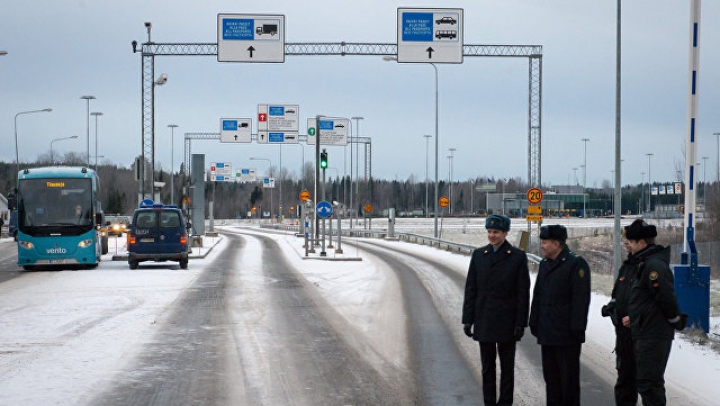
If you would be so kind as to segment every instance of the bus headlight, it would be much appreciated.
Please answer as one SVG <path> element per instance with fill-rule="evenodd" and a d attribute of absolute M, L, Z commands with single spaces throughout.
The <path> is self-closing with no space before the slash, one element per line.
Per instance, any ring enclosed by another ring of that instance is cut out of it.
<path fill-rule="evenodd" d="M 34 249 L 34 245 L 32 242 L 26 241 L 19 241 L 18 244 L 21 247 L 25 249 L 31 250 Z"/>
<path fill-rule="evenodd" d="M 93 240 L 91 239 L 87 239 L 79 242 L 78 245 L 81 248 L 86 248 L 92 245 L 93 244 Z"/>

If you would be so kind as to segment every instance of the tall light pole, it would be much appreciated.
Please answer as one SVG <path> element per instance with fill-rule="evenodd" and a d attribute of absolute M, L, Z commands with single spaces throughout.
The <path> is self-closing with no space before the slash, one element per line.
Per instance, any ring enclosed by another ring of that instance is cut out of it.
<path fill-rule="evenodd" d="M 46 108 L 44 109 L 24 111 L 17 113 L 14 118 L 15 145 L 16 159 L 16 172 L 19 172 L 19 156 L 18 141 L 17 122 L 18 116 L 28 114 L 38 113 L 45 112 L 52 112 L 52 108 Z"/>
<path fill-rule="evenodd" d="M 355 196 L 357 200 L 358 205 L 360 204 L 359 197 L 359 182 L 360 178 L 359 171 L 359 144 L 355 146 L 355 169 L 356 183 Z M 356 121 L 356 140 L 360 137 L 359 120 L 363 120 L 365 118 L 360 116 L 355 116 L 350 118 Z M 356 225 L 360 224 L 359 223 L 359 218 L 356 214 Z M 352 210 L 357 214 L 356 207 Z M 352 154 L 352 143 L 351 145 L 351 156 Z M 351 187 L 352 189 L 352 182 Z"/>
<path fill-rule="evenodd" d="M 648 159 L 648 202 L 647 211 L 649 212 L 651 208 L 651 157 L 655 154 L 651 153 L 647 153 Z"/>
<path fill-rule="evenodd" d="M 716 166 L 716 173 L 717 177 L 716 179 L 719 183 L 720 181 L 720 132 L 714 132 L 713 135 L 717 136 L 717 144 L 716 151 L 717 155 Z"/>
<path fill-rule="evenodd" d="M 574 178 L 575 186 L 579 185 L 578 184 L 577 172 L 578 168 L 576 167 L 572 168 L 572 169 L 574 172 Z"/>
<path fill-rule="evenodd" d="M 706 166 L 707 168 L 706 162 L 708 158 L 707 156 L 702 156 L 703 162 L 703 204 L 705 204 L 706 194 L 707 190 L 706 173 Z"/>
<path fill-rule="evenodd" d="M 76 135 L 73 136 L 63 137 L 56 138 L 52 140 L 51 139 L 50 150 L 50 157 L 51 165 L 54 165 L 54 161 L 53 144 L 56 142 L 64 140 L 72 139 L 76 139 L 79 137 Z"/>
<path fill-rule="evenodd" d="M 166 73 L 161 73 L 157 79 L 153 81 L 151 96 L 152 109 L 151 126 L 151 164 L 150 173 L 151 183 L 150 187 L 151 193 L 151 197 L 155 198 L 155 183 L 154 179 L 155 157 L 155 87 L 163 85 L 167 83 L 168 77 Z"/>
<path fill-rule="evenodd" d="M 278 144 L 279 150 L 279 205 L 278 203 L 279 211 L 279 217 L 281 223 L 283 219 L 283 212 L 282 189 L 283 174 L 282 169 L 282 143 Z M 319 142 L 319 138 L 317 141 Z"/>
<path fill-rule="evenodd" d="M 170 124 L 166 126 L 171 129 L 171 171 L 170 169 L 171 175 L 171 204 L 177 204 L 174 200 L 174 129 L 180 127 L 176 124 Z"/>
<path fill-rule="evenodd" d="M 428 164 L 429 139 L 432 135 L 425 135 L 423 136 L 426 140 L 425 169 L 425 209 L 424 216 L 427 217 L 428 213 L 429 205 L 428 207 L 429 188 L 428 181 L 429 183 Z"/>
<path fill-rule="evenodd" d="M 587 219 L 586 202 L 586 196 L 585 198 L 586 191 L 587 169 L 587 142 L 591 139 L 587 138 L 582 138 L 584 145 L 584 149 L 583 182 L 583 217 Z"/>
<path fill-rule="evenodd" d="M 453 204 L 454 206 L 453 200 L 452 187 L 453 169 L 453 165 L 454 151 L 456 151 L 456 148 L 449 148 L 450 155 L 449 156 L 449 196 L 450 204 L 448 212 L 450 214 L 452 214 Z"/>
<path fill-rule="evenodd" d="M 613 274 L 617 279 L 621 262 L 622 251 L 621 246 L 621 214 L 622 209 L 621 188 L 621 127 L 621 42 L 621 14 L 622 16 L 621 0 L 617 0 L 616 15 L 616 81 L 615 92 L 616 96 L 615 111 L 615 157 L 613 179 L 614 188 L 612 192 L 613 196 L 613 268 Z"/>
<path fill-rule="evenodd" d="M 262 161 L 266 161 L 269 163 L 268 174 L 268 178 L 271 178 L 271 174 L 270 169 L 272 167 L 272 163 L 270 159 L 264 158 L 251 157 L 248 159 L 253 160 Z M 273 187 L 270 188 L 271 191 L 270 198 L 270 220 L 272 224 L 273 208 L 272 196 L 273 194 Z M 319 139 L 315 141 L 319 143 Z M 271 186 L 274 186 L 272 183 Z"/>
<path fill-rule="evenodd" d="M 644 189 L 644 178 L 645 172 L 641 172 L 641 182 L 640 186 L 641 192 L 641 203 L 639 206 L 639 210 L 638 214 L 642 217 L 642 213 L 643 213 L 642 209 L 645 205 L 644 194 L 645 187 Z"/>
<path fill-rule="evenodd" d="M 438 162 L 439 140 L 439 82 L 439 78 L 437 66 L 432 63 L 428 63 L 434 68 L 435 76 L 435 174 L 434 197 L 434 237 L 439 238 L 438 219 L 438 210 L 439 188 L 439 175 Z"/>
<path fill-rule="evenodd" d="M 89 95 L 85 95 L 80 98 L 86 100 L 87 111 L 86 115 L 87 123 L 86 130 L 87 128 L 87 137 L 86 141 L 87 147 L 86 151 L 87 155 L 87 166 L 90 167 L 90 110 L 89 108 L 90 100 L 96 99 L 95 96 Z"/>
<path fill-rule="evenodd" d="M 95 117 L 95 134 L 96 138 L 95 143 L 95 171 L 97 171 L 97 167 L 98 163 L 97 161 L 98 157 L 99 131 L 98 133 L 98 117 L 103 115 L 103 113 L 101 112 L 92 112 L 91 115 Z"/>

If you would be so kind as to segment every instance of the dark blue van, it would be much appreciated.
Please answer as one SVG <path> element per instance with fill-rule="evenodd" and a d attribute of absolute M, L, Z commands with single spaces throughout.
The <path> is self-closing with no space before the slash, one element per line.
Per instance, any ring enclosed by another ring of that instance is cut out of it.
<path fill-rule="evenodd" d="M 157 204 L 145 199 L 134 213 L 127 239 L 128 261 L 130 269 L 137 269 L 140 262 L 149 261 L 163 262 L 168 261 L 177 261 L 182 269 L 188 269 L 188 239 L 186 223 L 181 210 L 174 205 L 168 206 Z"/>

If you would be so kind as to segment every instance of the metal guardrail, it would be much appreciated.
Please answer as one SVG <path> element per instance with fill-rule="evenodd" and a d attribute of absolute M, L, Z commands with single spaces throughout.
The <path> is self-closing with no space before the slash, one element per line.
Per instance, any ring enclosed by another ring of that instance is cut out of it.
<path fill-rule="evenodd" d="M 396 233 L 394 238 L 401 241 L 434 247 L 442 250 L 469 255 L 478 247 L 474 245 L 453 242 L 429 236 L 410 233 Z M 347 237 L 373 238 L 384 239 L 388 238 L 388 230 L 375 230 L 351 228 L 349 229 L 342 229 L 342 236 Z M 261 228 L 269 228 L 279 230 L 293 231 L 297 233 L 301 233 L 301 229 L 299 225 L 280 225 L 274 224 L 272 225 L 261 225 Z M 529 261 L 534 264 L 537 264 L 543 259 L 537 255 L 530 253 L 526 253 Z M 333 230 L 333 235 L 337 235 L 337 230 Z"/>

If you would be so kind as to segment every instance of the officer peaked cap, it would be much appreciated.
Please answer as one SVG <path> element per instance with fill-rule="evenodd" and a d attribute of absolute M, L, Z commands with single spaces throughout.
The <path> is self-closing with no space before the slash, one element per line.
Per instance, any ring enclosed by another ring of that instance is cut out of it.
<path fill-rule="evenodd" d="M 560 241 L 565 241 L 567 238 L 567 231 L 565 227 L 561 225 L 549 225 L 540 227 L 540 239 L 548 239 Z"/>
<path fill-rule="evenodd" d="M 657 236 L 657 230 L 655 225 L 651 225 L 647 223 L 641 219 L 637 219 L 631 225 L 624 227 L 625 233 L 625 237 L 630 240 L 638 240 L 652 238 Z"/>
<path fill-rule="evenodd" d="M 491 215 L 486 218 L 486 222 L 485 227 L 487 229 L 495 229 L 506 232 L 510 230 L 510 226 L 511 220 L 507 216 L 501 215 Z"/>

